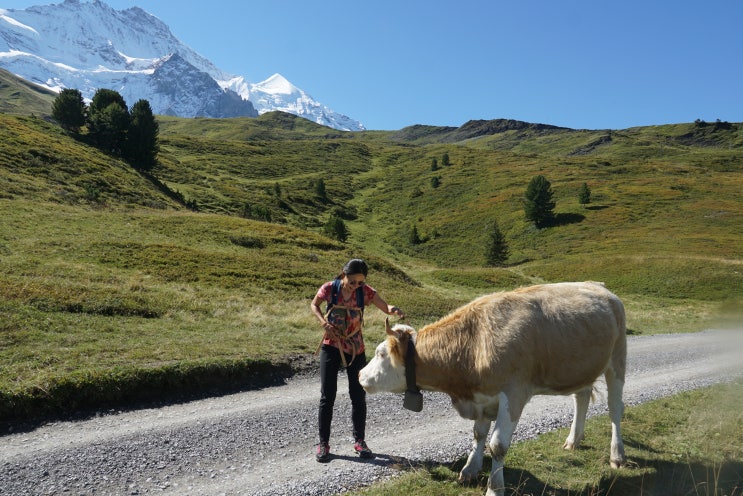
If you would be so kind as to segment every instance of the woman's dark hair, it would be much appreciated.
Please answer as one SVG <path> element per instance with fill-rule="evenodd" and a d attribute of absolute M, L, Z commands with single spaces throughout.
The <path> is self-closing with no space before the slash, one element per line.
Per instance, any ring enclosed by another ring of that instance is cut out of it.
<path fill-rule="evenodd" d="M 344 276 L 362 274 L 366 277 L 368 273 L 368 267 L 365 261 L 361 259 L 352 259 L 346 263 L 342 270 L 342 271 L 336 279 L 340 279 Z"/>

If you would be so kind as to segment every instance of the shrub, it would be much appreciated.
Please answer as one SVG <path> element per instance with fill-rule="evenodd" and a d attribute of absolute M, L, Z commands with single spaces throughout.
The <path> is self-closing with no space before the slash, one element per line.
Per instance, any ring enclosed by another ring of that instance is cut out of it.
<path fill-rule="evenodd" d="M 327 236 L 342 242 L 346 241 L 348 237 L 348 230 L 343 220 L 339 217 L 335 215 L 331 215 L 324 227 L 324 231 Z"/>

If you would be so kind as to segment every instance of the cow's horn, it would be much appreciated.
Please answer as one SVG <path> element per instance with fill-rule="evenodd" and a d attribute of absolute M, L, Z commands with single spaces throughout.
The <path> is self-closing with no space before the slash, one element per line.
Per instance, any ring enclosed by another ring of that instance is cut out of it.
<path fill-rule="evenodd" d="M 390 335 L 394 335 L 393 334 L 389 321 L 389 317 L 385 317 L 386 334 Z"/>

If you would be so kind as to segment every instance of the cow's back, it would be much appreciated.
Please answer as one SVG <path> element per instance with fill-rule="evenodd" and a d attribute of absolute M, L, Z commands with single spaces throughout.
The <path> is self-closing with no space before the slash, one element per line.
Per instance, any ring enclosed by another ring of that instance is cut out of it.
<path fill-rule="evenodd" d="M 546 284 L 484 296 L 459 309 L 440 322 L 446 341 L 457 348 L 462 367 L 474 373 L 468 385 L 472 390 L 465 393 L 488 393 L 503 390 L 507 383 L 527 385 L 533 394 L 567 394 L 589 386 L 604 372 L 614 354 L 626 355 L 626 337 L 624 309 L 620 300 L 598 282 Z M 421 338 L 427 329 L 421 329 Z M 619 373 L 624 376 L 623 368 Z"/>

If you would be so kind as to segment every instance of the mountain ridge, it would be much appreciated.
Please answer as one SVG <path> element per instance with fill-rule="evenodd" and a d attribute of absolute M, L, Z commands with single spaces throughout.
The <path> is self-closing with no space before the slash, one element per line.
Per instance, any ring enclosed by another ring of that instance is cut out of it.
<path fill-rule="evenodd" d="M 392 141 L 413 142 L 418 144 L 437 143 L 450 143 L 517 130 L 522 131 L 526 130 L 573 131 L 573 129 L 538 123 L 532 123 L 510 119 L 497 118 L 489 120 L 470 120 L 460 126 L 437 126 L 418 124 L 408 126 L 396 131 L 371 131 L 386 134 Z M 0 111 L 18 115 L 28 115 L 35 114 L 50 116 L 51 104 L 57 93 L 45 87 L 26 80 L 0 67 Z M 291 118 L 303 118 L 294 113 L 278 110 L 249 117 L 265 116 L 261 123 L 269 122 L 278 127 L 291 128 L 297 125 Z M 46 99 L 40 99 L 41 106 L 19 105 L 11 104 L 10 95 L 30 100 L 34 99 L 36 95 L 43 95 Z M 296 88 L 278 73 L 267 80 L 269 85 L 282 86 L 285 91 L 292 91 Z M 338 137 L 349 131 L 337 130 L 333 133 L 319 129 L 320 133 L 326 137 Z M 170 117 L 179 117 L 175 112 L 166 112 L 158 115 Z M 327 127 L 307 119 L 302 119 L 309 121 L 309 126 Z M 240 115 L 228 115 L 218 119 L 227 118 L 245 117 Z M 176 61 L 180 57 L 173 55 Z M 301 126 L 306 131 L 308 126 Z"/>
<path fill-rule="evenodd" d="M 365 130 L 363 124 L 316 101 L 306 92 L 292 85 L 290 92 L 272 92 L 266 81 L 253 84 L 246 81 L 244 77 L 226 73 L 177 38 L 164 22 L 139 7 L 116 10 L 99 0 L 89 2 L 66 0 L 60 4 L 30 7 L 24 10 L 0 9 L 0 66 L 27 80 L 56 91 L 65 88 L 77 88 L 89 101 L 99 87 L 117 90 L 128 103 L 147 98 L 156 114 L 190 117 L 252 117 L 275 110 L 285 111 L 326 126 L 349 131 Z"/>

